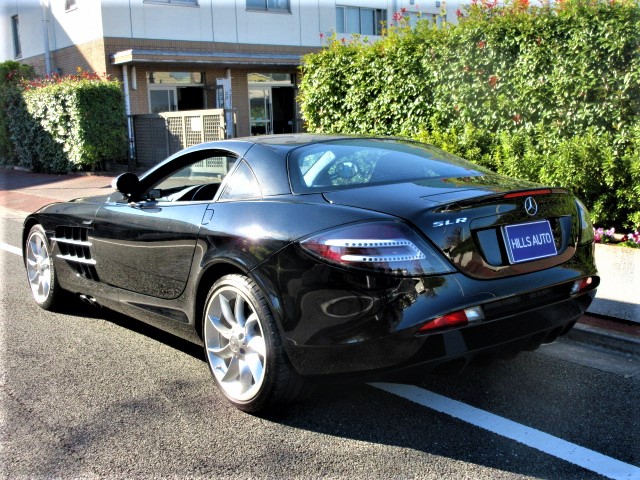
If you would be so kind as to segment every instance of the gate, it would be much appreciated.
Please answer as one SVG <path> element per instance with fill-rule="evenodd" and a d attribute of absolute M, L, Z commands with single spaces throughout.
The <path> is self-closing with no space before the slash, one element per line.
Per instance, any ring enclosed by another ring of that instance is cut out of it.
<path fill-rule="evenodd" d="M 204 142 L 219 140 L 226 138 L 225 119 L 225 109 L 210 109 L 176 112 L 165 112 L 158 114 L 132 115 L 135 148 L 136 168 L 147 168 L 155 165 L 169 156 L 184 148 Z"/>

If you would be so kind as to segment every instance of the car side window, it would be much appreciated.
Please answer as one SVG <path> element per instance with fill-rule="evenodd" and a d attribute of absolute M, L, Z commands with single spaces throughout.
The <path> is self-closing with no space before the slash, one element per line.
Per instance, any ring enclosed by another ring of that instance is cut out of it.
<path fill-rule="evenodd" d="M 186 166 L 166 177 L 150 189 L 148 195 L 155 200 L 175 202 L 184 201 L 205 201 L 213 199 L 226 175 L 231 171 L 237 159 L 231 156 L 213 156 L 208 158 L 198 160 Z"/>
<path fill-rule="evenodd" d="M 246 162 L 242 161 L 238 166 L 238 167 L 229 178 L 222 194 L 219 200 L 234 200 L 258 198 L 262 196 L 259 184 L 254 174 Z"/>

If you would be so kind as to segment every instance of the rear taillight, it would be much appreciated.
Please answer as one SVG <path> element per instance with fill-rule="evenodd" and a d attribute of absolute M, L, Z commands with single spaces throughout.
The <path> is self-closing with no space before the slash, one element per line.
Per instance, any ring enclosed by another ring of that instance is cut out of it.
<path fill-rule="evenodd" d="M 484 314 L 481 306 L 477 306 L 453 312 L 431 320 L 426 323 L 419 328 L 417 333 L 428 333 L 435 330 L 465 325 L 471 323 L 480 321 L 484 319 Z"/>
<path fill-rule="evenodd" d="M 583 292 L 592 288 L 593 281 L 592 277 L 587 277 L 580 280 L 575 281 L 572 286 L 571 294 L 577 294 Z"/>
<path fill-rule="evenodd" d="M 379 273 L 407 276 L 433 275 L 452 272 L 453 268 L 449 265 L 423 240 L 408 226 L 399 222 L 384 221 L 378 222 L 355 224 L 323 232 L 303 240 L 300 244 L 305 250 L 329 262 L 345 266 L 370 270 Z"/>

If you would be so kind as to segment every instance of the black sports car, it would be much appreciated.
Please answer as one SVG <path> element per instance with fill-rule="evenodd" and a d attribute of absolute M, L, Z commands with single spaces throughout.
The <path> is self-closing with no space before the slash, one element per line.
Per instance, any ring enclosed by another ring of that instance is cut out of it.
<path fill-rule="evenodd" d="M 599 281 L 593 257 L 593 232 L 587 209 L 567 191 L 502 177 L 431 146 L 401 139 L 331 136 L 269 136 L 204 143 L 181 151 L 139 177 L 129 172 L 117 178 L 112 195 L 49 205 L 26 218 L 23 235 L 24 258 L 33 297 L 45 309 L 57 308 L 68 294 L 109 307 L 203 345 L 215 381 L 228 400 L 242 410 L 253 411 L 297 398 L 312 384 L 322 380 L 371 379 L 403 380 L 435 370 L 459 370 L 470 362 L 532 349 L 567 332 L 590 305 Z"/>

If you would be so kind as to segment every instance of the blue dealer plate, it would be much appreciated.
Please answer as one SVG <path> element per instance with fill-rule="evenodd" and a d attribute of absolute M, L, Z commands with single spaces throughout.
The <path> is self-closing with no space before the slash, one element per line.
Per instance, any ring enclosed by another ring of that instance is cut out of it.
<path fill-rule="evenodd" d="M 503 227 L 503 235 L 510 263 L 519 263 L 553 256 L 557 255 L 557 252 L 551 228 L 548 220 L 542 221 L 513 225 Z"/>

